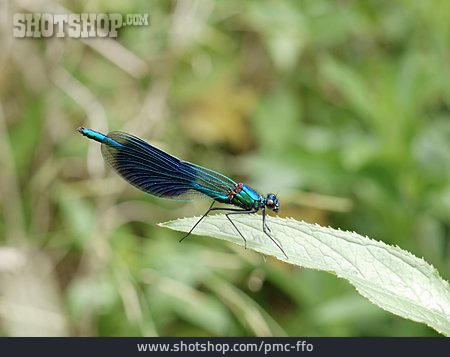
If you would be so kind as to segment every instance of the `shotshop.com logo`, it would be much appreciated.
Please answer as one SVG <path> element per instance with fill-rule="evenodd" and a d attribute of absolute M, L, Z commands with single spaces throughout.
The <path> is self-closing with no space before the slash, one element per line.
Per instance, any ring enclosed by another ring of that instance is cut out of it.
<path fill-rule="evenodd" d="M 51 37 L 55 35 L 59 37 L 85 38 L 94 37 L 117 37 L 118 33 L 117 29 L 127 25 L 140 26 L 149 25 L 149 14 L 128 14 L 124 15 L 116 13 L 108 14 L 103 13 L 97 14 L 93 13 L 71 14 L 65 14 L 55 15 L 47 13 L 42 14 L 36 13 L 15 13 L 13 16 L 13 36 L 21 38 L 26 37 L 38 38 L 43 37 Z"/>

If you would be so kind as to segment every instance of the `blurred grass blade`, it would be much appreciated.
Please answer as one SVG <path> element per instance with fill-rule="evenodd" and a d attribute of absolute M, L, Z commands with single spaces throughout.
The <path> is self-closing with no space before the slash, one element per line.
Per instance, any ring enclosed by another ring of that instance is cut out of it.
<path fill-rule="evenodd" d="M 288 261 L 279 249 L 262 232 L 261 217 L 256 215 L 247 215 L 233 219 L 247 240 L 247 247 L 263 254 L 274 256 L 283 261 L 299 266 L 332 272 L 338 276 L 347 279 L 362 295 L 381 308 L 405 318 L 424 323 L 441 333 L 450 335 L 450 292 L 448 283 L 440 277 L 436 269 L 423 260 L 402 249 L 350 232 L 337 230 L 294 220 L 287 218 L 269 218 L 269 225 L 274 236 L 281 244 L 289 258 Z M 237 234 L 224 215 L 207 216 L 195 229 L 194 233 L 213 237 L 242 245 L 243 241 Z M 192 217 L 163 223 L 159 225 L 178 231 L 188 232 L 200 217 Z"/>

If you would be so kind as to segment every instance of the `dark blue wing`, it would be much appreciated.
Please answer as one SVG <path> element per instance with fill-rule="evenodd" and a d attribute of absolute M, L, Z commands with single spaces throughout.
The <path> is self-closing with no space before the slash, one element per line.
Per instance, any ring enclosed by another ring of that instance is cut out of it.
<path fill-rule="evenodd" d="M 121 132 L 111 132 L 106 137 L 112 140 L 106 140 L 102 142 L 101 151 L 106 162 L 121 176 L 132 185 L 145 192 L 160 197 L 182 200 L 195 198 L 196 195 L 202 194 L 215 199 L 226 199 L 228 190 L 234 188 L 235 182 L 223 175 L 214 171 L 176 158 L 132 135 Z"/>

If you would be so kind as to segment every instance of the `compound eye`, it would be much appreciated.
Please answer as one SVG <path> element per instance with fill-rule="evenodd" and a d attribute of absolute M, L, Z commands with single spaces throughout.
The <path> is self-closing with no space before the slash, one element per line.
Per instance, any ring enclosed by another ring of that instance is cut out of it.
<path fill-rule="evenodd" d="M 270 208 L 274 207 L 274 201 L 272 199 L 268 199 L 266 203 L 266 205 Z"/>

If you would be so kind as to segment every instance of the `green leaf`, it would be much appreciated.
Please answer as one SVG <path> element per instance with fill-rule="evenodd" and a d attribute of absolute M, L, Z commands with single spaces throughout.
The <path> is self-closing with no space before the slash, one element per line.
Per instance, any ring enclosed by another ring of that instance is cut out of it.
<path fill-rule="evenodd" d="M 233 220 L 247 240 L 247 247 L 263 254 L 273 256 L 285 262 L 303 267 L 333 272 L 339 277 L 346 279 L 355 286 L 358 292 L 373 303 L 390 312 L 408 319 L 426 324 L 441 333 L 450 335 L 450 291 L 448 282 L 441 278 L 435 268 L 423 260 L 402 249 L 364 237 L 356 233 L 332 229 L 287 218 L 268 218 L 268 223 L 275 238 L 282 246 L 288 257 L 288 260 L 280 250 L 262 231 L 261 217 L 257 215 L 245 215 Z M 213 215 L 205 218 L 195 229 L 195 234 L 207 235 L 244 246 L 244 242 L 231 225 L 224 215 Z M 200 217 L 192 217 L 163 223 L 159 225 L 178 231 L 188 232 Z"/>

